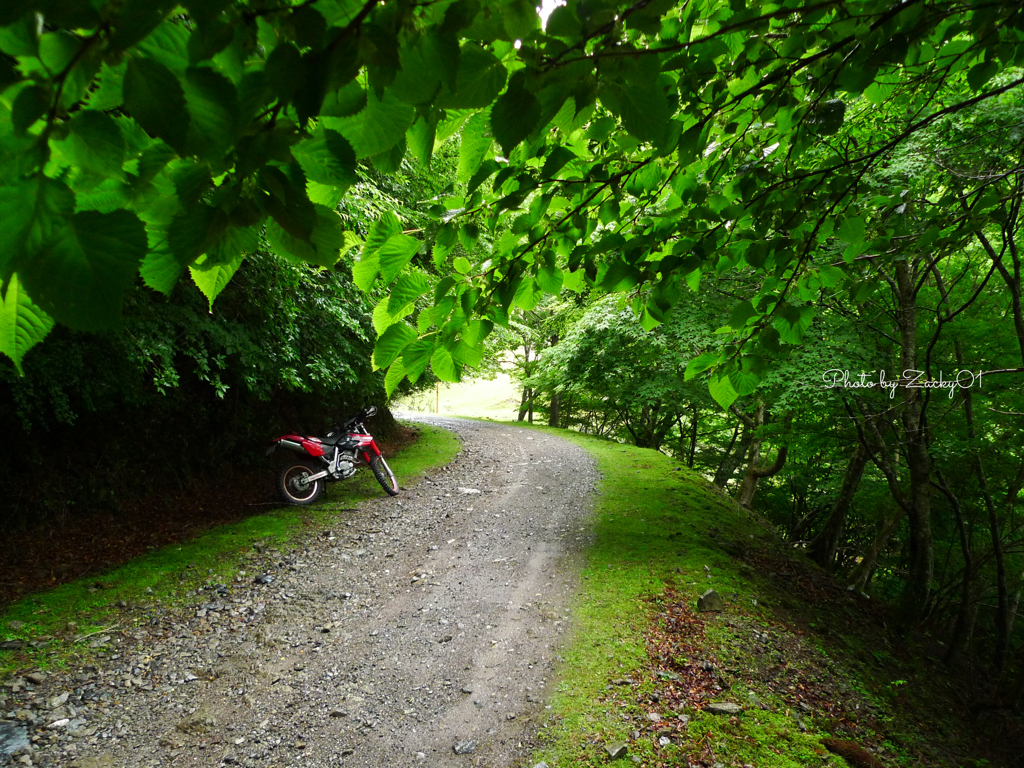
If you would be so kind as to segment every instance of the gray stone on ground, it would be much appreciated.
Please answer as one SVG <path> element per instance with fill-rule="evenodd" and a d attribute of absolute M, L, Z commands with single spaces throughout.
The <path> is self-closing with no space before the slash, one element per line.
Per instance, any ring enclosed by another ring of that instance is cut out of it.
<path fill-rule="evenodd" d="M 697 599 L 697 606 L 700 611 L 707 612 L 716 612 L 724 610 L 724 604 L 722 598 L 714 589 L 710 589 Z"/>
<path fill-rule="evenodd" d="M 466 740 L 468 741 L 456 742 L 453 746 L 453 750 L 456 755 L 461 755 L 472 754 L 477 749 L 477 742 L 472 740 Z"/>
<path fill-rule="evenodd" d="M 0 755 L 13 755 L 20 747 L 29 747 L 29 742 L 26 728 L 19 724 L 9 721 L 0 721 Z"/>
<path fill-rule="evenodd" d="M 72 764 L 73 768 L 114 768 L 113 756 L 109 754 L 101 754 L 103 755 L 88 757 L 80 757 L 77 761 Z"/>
<path fill-rule="evenodd" d="M 609 756 L 613 760 L 619 759 L 627 755 L 628 750 L 628 746 L 624 743 L 616 743 L 604 747 Z"/>
<path fill-rule="evenodd" d="M 726 702 L 719 703 L 712 703 L 707 706 L 707 711 L 712 714 L 729 715 L 734 715 L 739 713 L 742 711 L 742 707 L 736 703 Z"/>

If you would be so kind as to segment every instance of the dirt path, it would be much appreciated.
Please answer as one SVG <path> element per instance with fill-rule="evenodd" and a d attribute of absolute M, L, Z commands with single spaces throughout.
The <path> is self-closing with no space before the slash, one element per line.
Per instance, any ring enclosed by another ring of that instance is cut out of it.
<path fill-rule="evenodd" d="M 103 666 L 52 676 L 38 686 L 25 679 L 0 700 L 0 716 L 31 723 L 32 764 L 86 768 L 165 766 L 507 766 L 522 764 L 541 723 L 559 647 L 567 635 L 568 604 L 576 585 L 579 553 L 589 540 L 588 510 L 596 473 L 586 452 L 557 438 L 498 425 L 448 419 L 428 419 L 460 434 L 465 447 L 450 466 L 394 499 L 384 497 L 342 515 L 335 530 L 316 532 L 297 551 L 254 554 L 246 575 L 232 585 L 212 585 L 185 614 L 157 606 L 129 607 L 124 620 L 140 622 L 128 632 L 96 638 L 111 650 Z M 330 501 L 343 504 L 344 487 L 338 486 Z M 266 573 L 274 579 L 267 585 L 252 582 Z"/>

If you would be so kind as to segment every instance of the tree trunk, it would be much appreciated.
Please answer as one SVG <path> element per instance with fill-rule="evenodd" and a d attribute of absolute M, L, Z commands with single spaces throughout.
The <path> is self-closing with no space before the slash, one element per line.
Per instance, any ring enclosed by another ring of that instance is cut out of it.
<path fill-rule="evenodd" d="M 850 573 L 847 579 L 848 584 L 857 591 L 864 592 L 876 565 L 879 552 L 884 548 L 888 541 L 899 525 L 905 513 L 902 507 L 898 506 L 890 518 L 884 521 L 882 526 L 869 546 L 861 560 Z"/>
<path fill-rule="evenodd" d="M 917 623 L 927 615 L 931 603 L 934 562 L 930 499 L 931 465 L 928 450 L 926 424 L 920 389 L 904 387 L 901 417 L 905 452 L 910 480 L 907 511 L 910 530 L 909 543 L 909 574 L 900 600 L 902 619 L 909 624 Z M 917 368 L 916 346 L 917 324 L 915 279 L 907 262 L 898 260 L 895 265 L 899 317 L 901 377 Z"/>
<path fill-rule="evenodd" d="M 560 409 L 560 395 L 557 391 L 552 393 L 549 414 L 549 426 L 554 427 L 559 427 Z"/>
<path fill-rule="evenodd" d="M 750 508 L 760 479 L 775 476 L 785 465 L 788 453 L 788 446 L 784 445 L 780 448 L 774 463 L 767 466 L 758 466 L 757 462 L 760 446 L 760 441 L 758 441 L 750 462 L 749 462 L 740 488 L 736 498 L 737 502 L 745 508 Z"/>
<path fill-rule="evenodd" d="M 518 413 L 517 421 L 521 422 L 525 420 L 529 403 L 530 408 L 532 411 L 532 401 L 531 388 L 524 385 L 522 397 Z"/>
<path fill-rule="evenodd" d="M 723 489 L 744 461 L 748 454 L 754 450 L 759 451 L 760 442 L 757 438 L 757 430 L 764 422 L 764 407 L 762 403 L 757 407 L 754 418 L 744 413 L 734 406 L 730 410 L 740 419 L 729 447 L 720 463 L 713 480 L 714 484 Z M 742 424 L 742 432 L 738 446 L 733 450 L 736 440 L 736 436 Z"/>
<path fill-rule="evenodd" d="M 850 508 L 870 454 L 862 443 L 858 443 L 856 448 L 848 463 L 840 493 L 823 528 L 810 544 L 809 552 L 812 559 L 821 567 L 827 569 L 831 568 L 835 560 L 839 541 L 845 524 L 846 516 Z"/>
<path fill-rule="evenodd" d="M 699 411 L 696 406 L 692 406 L 691 426 L 690 437 L 690 443 L 689 452 L 687 458 L 687 467 L 693 469 L 695 452 L 697 442 L 698 432 Z"/>

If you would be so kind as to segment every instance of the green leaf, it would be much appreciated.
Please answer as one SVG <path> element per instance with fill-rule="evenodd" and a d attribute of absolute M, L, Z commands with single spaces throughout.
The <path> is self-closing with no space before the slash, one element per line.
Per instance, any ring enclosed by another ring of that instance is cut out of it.
<path fill-rule="evenodd" d="M 739 304 L 733 309 L 729 319 L 728 325 L 732 328 L 738 330 L 744 328 L 749 319 L 758 315 L 750 301 L 744 301 Z"/>
<path fill-rule="evenodd" d="M 620 117 L 626 130 L 633 136 L 642 141 L 656 142 L 660 139 L 671 116 L 671 111 L 666 97 L 656 80 L 646 81 L 642 80 L 625 82 L 607 80 L 602 82 L 601 93 L 601 101 L 612 113 Z"/>
<path fill-rule="evenodd" d="M 563 273 L 558 267 L 544 267 L 537 273 L 537 281 L 541 288 L 546 292 L 557 296 L 561 292 L 563 283 Z"/>
<path fill-rule="evenodd" d="M 166 66 L 150 58 L 133 57 L 129 60 L 125 73 L 123 87 L 124 103 L 132 117 L 151 135 L 163 139 L 180 154 L 184 154 L 188 136 L 190 117 L 186 102 L 184 89 L 178 79 Z"/>
<path fill-rule="evenodd" d="M 446 109 L 479 109 L 489 106 L 502 90 L 506 82 L 507 72 L 501 61 L 490 52 L 475 43 L 469 42 L 462 46 L 459 58 L 459 65 L 457 77 L 457 88 L 455 92 L 444 89 L 435 101 L 435 106 Z"/>
<path fill-rule="evenodd" d="M 807 305 L 798 308 L 788 304 L 782 304 L 777 313 L 778 315 L 772 326 L 778 331 L 782 341 L 791 344 L 801 344 L 805 333 L 812 323 L 814 313 L 813 306 Z"/>
<path fill-rule="evenodd" d="M 128 211 L 105 213 L 85 211 L 74 215 L 59 224 L 39 250 L 29 258 L 18 258 L 17 269 L 28 290 L 40 307 L 60 322 L 74 329 L 91 331 L 115 328 L 120 325 L 123 295 L 138 273 L 139 264 L 148 249 L 145 227 L 135 214 Z"/>
<path fill-rule="evenodd" d="M 400 322 L 390 326 L 386 330 L 377 340 L 373 354 L 373 364 L 374 370 L 388 367 L 400 356 L 405 348 L 417 339 L 416 331 L 404 322 Z"/>
<path fill-rule="evenodd" d="M 843 221 L 835 233 L 839 239 L 847 243 L 860 243 L 864 240 L 865 227 L 865 223 L 863 219 L 859 218 L 851 218 Z"/>
<path fill-rule="evenodd" d="M 417 272 L 413 272 L 402 276 L 392 288 L 387 305 L 388 311 L 391 316 L 395 316 L 429 290 L 430 286 L 425 276 Z"/>
<path fill-rule="evenodd" d="M 309 138 L 302 140 L 292 148 L 292 152 L 309 181 L 342 189 L 346 189 L 358 181 L 356 156 L 351 144 L 338 132 L 318 125 Z"/>
<path fill-rule="evenodd" d="M 525 89 L 525 78 L 518 73 L 511 80 L 507 91 L 497 100 L 491 111 L 490 121 L 492 132 L 506 156 L 523 140 L 532 133 L 540 118 L 540 102 L 531 92 Z"/>
<path fill-rule="evenodd" d="M 391 91 L 402 101 L 415 106 L 428 104 L 433 100 L 441 85 L 441 71 L 440 62 L 426 51 L 426 38 L 421 37 L 415 44 L 402 46 L 400 54 L 401 68 L 390 87 Z"/>
<path fill-rule="evenodd" d="M 708 350 L 697 357 L 690 360 L 686 367 L 684 377 L 686 381 L 693 379 L 697 375 L 710 368 L 718 362 L 719 358 L 719 354 L 717 350 Z"/>
<path fill-rule="evenodd" d="M 75 204 L 75 196 L 66 185 L 54 179 L 36 177 L 14 185 L 0 186 L 0 281 L 6 279 L 16 268 L 15 259 L 22 254 L 28 259 L 41 244 L 41 239 L 48 237 L 62 226 L 73 211 Z"/>
<path fill-rule="evenodd" d="M 465 366 L 473 368 L 479 368 L 483 358 L 483 350 L 472 346 L 461 340 L 452 353 L 453 359 Z"/>
<path fill-rule="evenodd" d="M 352 244 L 343 228 L 343 222 L 336 212 L 324 206 L 314 204 L 315 222 L 312 232 L 308 241 L 294 236 L 274 221 L 269 222 L 266 229 L 268 241 L 286 258 L 290 255 L 292 263 L 305 262 L 324 267 L 333 266 L 341 256 L 343 249 L 347 250 Z"/>
<path fill-rule="evenodd" d="M 967 75 L 967 80 L 968 84 L 972 90 L 977 91 L 981 89 L 987 82 L 999 72 L 999 63 L 995 60 L 988 60 L 977 64 L 970 69 Z"/>
<path fill-rule="evenodd" d="M 410 381 L 415 382 L 424 371 L 429 363 L 434 347 L 433 341 L 428 338 L 415 341 L 406 347 L 402 356 L 402 362 Z"/>
<path fill-rule="evenodd" d="M 185 265 L 168 248 L 156 249 L 149 249 L 140 267 L 140 274 L 145 284 L 152 289 L 169 296 L 185 269 Z"/>
<path fill-rule="evenodd" d="M 386 396 L 390 398 L 392 394 L 404 378 L 406 374 L 403 361 L 400 359 L 394 361 L 389 367 L 385 377 L 385 388 Z"/>
<path fill-rule="evenodd" d="M 482 111 L 474 114 L 466 124 L 462 132 L 460 148 L 457 179 L 464 183 L 475 176 L 491 145 L 492 140 L 489 124 L 490 115 L 489 111 Z M 472 192 L 475 186 L 468 191 Z"/>
<path fill-rule="evenodd" d="M 360 159 L 384 153 L 404 140 L 406 131 L 411 127 L 416 117 L 415 108 L 401 101 L 389 91 L 385 91 L 383 99 L 379 99 L 375 93 L 369 94 L 366 107 L 355 115 L 346 118 L 326 117 L 322 119 L 324 126 L 337 130 L 348 139 Z"/>
<path fill-rule="evenodd" d="M 76 113 L 70 123 L 70 132 L 65 144 L 65 151 L 83 169 L 98 176 L 122 179 L 124 175 L 122 169 L 126 151 L 126 142 L 117 123 L 107 114 L 90 109 L 83 109 Z"/>
<path fill-rule="evenodd" d="M 236 139 L 239 108 L 237 92 L 232 82 L 216 71 L 207 67 L 191 67 L 186 70 L 183 88 L 191 122 L 187 133 L 189 151 L 207 160 L 215 167 L 220 167 L 224 160 L 224 154 Z"/>
<path fill-rule="evenodd" d="M 24 375 L 21 363 L 28 350 L 43 340 L 55 324 L 53 319 L 33 303 L 29 296 L 22 288 L 15 273 L 9 281 L 6 294 L 0 307 L 0 352 L 8 356 L 13 362 L 19 374 Z"/>
<path fill-rule="evenodd" d="M 425 167 L 429 167 L 434 147 L 437 127 L 434 121 L 421 117 L 406 134 L 406 140 L 409 148 L 418 163 Z"/>
<path fill-rule="evenodd" d="M 364 254 L 360 256 L 359 260 L 353 263 L 353 281 L 360 290 L 368 292 L 380 271 L 380 261 L 378 256 L 375 252 L 369 255 Z"/>
<path fill-rule="evenodd" d="M 11 110 L 11 122 L 16 134 L 23 134 L 38 120 L 45 115 L 51 106 L 52 90 L 48 85 L 35 84 L 22 89 L 15 98 Z"/>
<path fill-rule="evenodd" d="M 397 234 L 392 236 L 380 247 L 379 256 L 382 275 L 385 284 L 389 284 L 410 261 L 414 255 L 418 252 L 424 243 L 410 236 L 402 234 Z"/>
<path fill-rule="evenodd" d="M 217 264 L 207 267 L 202 263 L 189 267 L 193 281 L 208 300 L 210 309 L 212 312 L 214 302 L 217 297 L 227 285 L 240 266 L 246 256 L 240 252 L 233 260 L 226 263 Z"/>
<path fill-rule="evenodd" d="M 441 381 L 452 382 L 457 382 L 459 379 L 459 373 L 454 360 L 450 352 L 444 347 L 438 347 L 431 356 L 430 361 L 430 366 L 434 373 Z"/>
<path fill-rule="evenodd" d="M 731 406 L 739 396 L 730 381 L 729 376 L 712 376 L 709 382 L 709 391 L 715 401 L 726 411 Z"/>

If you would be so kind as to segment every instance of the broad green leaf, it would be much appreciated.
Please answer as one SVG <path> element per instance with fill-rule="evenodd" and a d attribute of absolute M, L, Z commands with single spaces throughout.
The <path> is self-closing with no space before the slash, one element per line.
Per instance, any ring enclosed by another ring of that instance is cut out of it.
<path fill-rule="evenodd" d="M 393 316 L 405 308 L 429 290 L 430 286 L 425 276 L 417 272 L 412 272 L 401 277 L 391 290 L 390 297 L 387 304 L 389 314 Z"/>
<path fill-rule="evenodd" d="M 382 154 L 404 140 L 406 131 L 411 127 L 416 117 L 415 108 L 401 101 L 389 91 L 385 91 L 383 99 L 379 99 L 375 93 L 369 93 L 366 107 L 354 116 L 342 118 L 334 117 L 326 117 L 322 119 L 324 125 L 340 132 L 351 144 L 359 159 Z"/>
<path fill-rule="evenodd" d="M 489 334 L 493 328 L 493 324 L 490 320 L 477 319 L 469 322 L 465 325 L 461 333 L 462 340 L 467 344 L 474 347 L 479 345 Z"/>
<path fill-rule="evenodd" d="M 709 350 L 690 360 L 686 367 L 685 374 L 685 380 L 689 381 L 699 374 L 708 369 L 718 362 L 719 354 L 717 350 Z"/>
<path fill-rule="evenodd" d="M 423 243 L 415 238 L 402 234 L 395 234 L 390 237 L 380 248 L 378 253 L 382 275 L 385 284 L 389 284 L 411 260 L 421 247 Z"/>
<path fill-rule="evenodd" d="M 402 362 L 407 375 L 413 383 L 421 376 L 429 363 L 434 347 L 433 341 L 428 338 L 416 340 L 406 347 L 402 356 Z"/>
<path fill-rule="evenodd" d="M 781 338 L 784 342 L 796 345 L 801 344 L 805 333 L 812 323 L 814 313 L 813 306 L 807 305 L 798 308 L 788 304 L 783 304 L 778 310 L 776 319 L 773 323 L 773 327 L 778 331 Z"/>
<path fill-rule="evenodd" d="M 163 139 L 180 154 L 184 153 L 188 136 L 190 117 L 182 84 L 166 66 L 150 58 L 134 57 L 129 60 L 125 73 L 123 85 L 124 103 L 132 117 L 151 135 Z"/>
<path fill-rule="evenodd" d="M 429 167 L 435 142 L 436 132 L 436 123 L 426 118 L 420 118 L 406 134 L 406 141 L 413 156 L 421 166 Z"/>
<path fill-rule="evenodd" d="M 86 171 L 95 175 L 120 179 L 124 176 L 122 168 L 126 152 L 126 142 L 117 123 L 107 114 L 90 109 L 83 109 L 76 113 L 70 123 L 70 133 L 65 142 L 65 153 Z"/>
<path fill-rule="evenodd" d="M 390 210 L 383 214 L 372 224 L 365 243 L 363 254 L 368 255 L 374 254 L 393 235 L 401 233 L 401 223 L 395 214 Z"/>
<path fill-rule="evenodd" d="M 402 359 L 397 359 L 389 367 L 385 376 L 385 389 L 386 395 L 390 398 L 394 391 L 405 377 L 406 373 Z"/>
<path fill-rule="evenodd" d="M 739 396 L 730 381 L 729 376 L 726 375 L 722 376 L 712 376 L 709 381 L 709 391 L 715 401 L 721 406 L 723 410 L 727 410 L 735 401 Z"/>
<path fill-rule="evenodd" d="M 305 262 L 324 267 L 333 266 L 341 256 L 343 251 L 351 247 L 352 242 L 343 228 L 343 222 L 336 212 L 324 206 L 314 205 L 316 218 L 312 233 L 308 241 L 296 237 L 288 232 L 275 221 L 268 222 L 266 231 L 268 240 L 282 255 L 296 263 Z"/>
<path fill-rule="evenodd" d="M 310 137 L 301 141 L 292 147 L 292 153 L 302 168 L 308 180 L 324 185 L 328 185 L 345 190 L 358 180 L 356 169 L 357 162 L 354 150 L 347 140 L 336 131 L 319 126 L 312 133 Z"/>
<path fill-rule="evenodd" d="M 29 292 L 38 305 L 58 321 L 72 328 L 91 331 L 115 328 L 120 325 L 123 295 L 138 273 L 139 264 L 148 249 L 145 227 L 135 214 L 128 211 L 105 213 L 86 211 L 77 213 L 58 224 L 37 252 L 29 257 L 17 259 L 17 270 Z"/>
<path fill-rule="evenodd" d="M 43 177 L 37 177 L 17 184 L 0 186 L 0 283 L 16 268 L 14 261 L 18 256 L 41 246 L 40 240 L 61 227 L 75 207 L 75 197 L 69 188 L 59 181 Z M 28 244 L 31 233 L 35 233 L 32 244 Z M 31 259 L 31 252 L 25 255 Z"/>
<path fill-rule="evenodd" d="M 224 154 L 236 139 L 239 108 L 237 92 L 232 82 L 216 71 L 207 67 L 189 67 L 182 84 L 191 121 L 188 131 L 188 147 L 191 152 L 207 160 L 216 168 L 220 168 L 224 160 Z"/>
<path fill-rule="evenodd" d="M 1000 69 L 999 64 L 996 60 L 988 60 L 977 64 L 970 69 L 967 75 L 968 84 L 972 90 L 977 91 L 981 89 L 988 81 L 998 73 Z"/>
<path fill-rule="evenodd" d="M 53 319 L 33 303 L 31 299 L 21 286 L 15 273 L 8 283 L 6 294 L 0 307 L 0 351 L 12 360 L 19 374 L 24 375 L 21 363 L 29 349 L 43 340 L 55 324 Z"/>
<path fill-rule="evenodd" d="M 452 382 L 457 382 L 459 379 L 459 373 L 454 360 L 450 352 L 444 347 L 438 347 L 431 356 L 430 361 L 430 365 L 433 372 L 441 381 Z"/>
<path fill-rule="evenodd" d="M 859 243 L 863 241 L 865 230 L 865 223 L 863 219 L 857 217 L 844 220 L 836 231 L 836 235 L 843 241 L 849 243 Z"/>
<path fill-rule="evenodd" d="M 444 89 L 435 101 L 435 106 L 446 109 L 479 109 L 489 106 L 503 89 L 507 78 L 506 68 L 499 59 L 476 43 L 468 42 L 461 47 L 457 79 L 457 89 L 454 93 Z"/>
<path fill-rule="evenodd" d="M 193 281 L 208 300 L 210 309 L 212 312 L 214 301 L 227 285 L 243 262 L 245 255 L 240 253 L 231 261 L 206 267 L 202 260 L 195 266 L 190 266 L 189 268 Z"/>
<path fill-rule="evenodd" d="M 167 248 L 156 249 L 150 248 L 147 253 L 140 267 L 140 274 L 145 284 L 152 289 L 169 296 L 183 273 L 186 266 Z"/>
<path fill-rule="evenodd" d="M 572 151 L 561 145 L 556 145 L 546 158 L 544 165 L 541 171 L 541 176 L 546 179 L 553 179 L 564 166 L 576 159 L 576 155 Z"/>
<path fill-rule="evenodd" d="M 463 365 L 472 368 L 479 368 L 483 358 L 483 350 L 470 345 L 461 340 L 452 353 L 454 360 Z"/>
<path fill-rule="evenodd" d="M 459 151 L 458 180 L 464 183 L 475 176 L 491 145 L 491 130 L 489 125 L 490 113 L 488 109 L 474 114 L 466 124 L 462 132 Z M 471 193 L 479 183 L 469 189 Z M 493 167 L 498 168 L 496 162 Z"/>
<path fill-rule="evenodd" d="M 642 141 L 657 142 L 663 134 L 671 114 L 666 96 L 656 80 L 622 82 L 609 80 L 602 81 L 601 94 L 601 102 L 613 113 L 620 117 L 626 130 L 633 136 Z"/>
<path fill-rule="evenodd" d="M 756 389 L 760 381 L 760 375 L 753 371 L 734 371 L 729 374 L 729 381 L 739 397 L 743 397 L 752 394 Z"/>
<path fill-rule="evenodd" d="M 353 281 L 359 289 L 367 293 L 370 289 L 374 281 L 380 272 L 380 262 L 379 257 L 375 252 L 368 255 L 364 253 L 360 257 L 358 261 L 354 262 L 352 270 L 353 276 Z"/>
<path fill-rule="evenodd" d="M 372 321 L 375 332 L 379 335 L 383 333 L 388 327 L 412 313 L 414 308 L 410 305 L 398 309 L 395 313 L 391 313 L 388 308 L 388 297 L 385 297 L 377 304 L 372 313 Z"/>
<path fill-rule="evenodd" d="M 540 286 L 545 292 L 556 295 L 560 293 L 563 285 L 563 274 L 561 270 L 556 267 L 544 267 L 537 273 L 537 281 Z"/>
<path fill-rule="evenodd" d="M 405 348 L 417 339 L 416 331 L 404 322 L 399 322 L 388 327 L 382 335 L 377 340 L 373 354 L 373 364 L 374 370 L 388 367 L 400 356 Z"/>
<path fill-rule="evenodd" d="M 729 319 L 728 325 L 732 328 L 738 330 L 744 328 L 749 319 L 758 315 L 752 304 L 748 301 L 744 301 L 739 304 L 733 309 Z"/>
<path fill-rule="evenodd" d="M 441 69 L 440 62 L 426 50 L 426 38 L 421 37 L 415 44 L 403 46 L 400 53 L 401 65 L 400 70 L 390 88 L 398 99 L 415 106 L 431 103 L 441 86 Z"/>
<path fill-rule="evenodd" d="M 532 133 L 539 121 L 541 108 L 538 99 L 524 87 L 525 78 L 517 75 L 512 78 L 508 89 L 497 101 L 491 109 L 490 121 L 492 132 L 506 156 L 521 142 Z"/>

